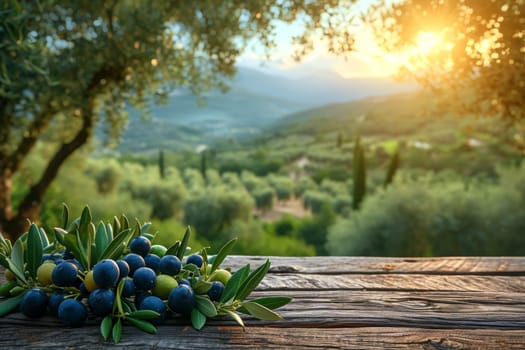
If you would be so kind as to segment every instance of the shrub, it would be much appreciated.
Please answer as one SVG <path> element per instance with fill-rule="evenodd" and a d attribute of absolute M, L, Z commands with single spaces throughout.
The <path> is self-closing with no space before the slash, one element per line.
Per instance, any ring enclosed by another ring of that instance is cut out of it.
<path fill-rule="evenodd" d="M 397 181 L 386 190 L 379 190 L 364 200 L 362 208 L 347 219 L 339 219 L 329 231 L 327 247 L 330 252 L 337 255 L 427 256 L 432 255 L 520 255 L 525 251 L 525 215 L 522 210 L 516 209 L 525 207 L 525 166 L 512 169 L 499 169 L 498 182 L 480 181 L 471 181 L 468 185 L 459 179 L 427 177 Z"/>
<path fill-rule="evenodd" d="M 239 238 L 233 249 L 233 253 L 239 254 L 258 255 L 302 256 L 311 256 L 315 255 L 315 250 L 312 246 L 307 244 L 303 241 L 294 237 L 286 236 L 278 236 L 273 233 L 264 231 L 261 222 L 254 220 L 246 222 L 242 221 L 236 221 L 227 231 L 228 237 L 237 237 Z"/>
<path fill-rule="evenodd" d="M 289 177 L 273 175 L 268 177 L 268 182 L 273 188 L 277 197 L 280 201 L 288 200 L 292 197 L 294 185 L 292 180 Z"/>
<path fill-rule="evenodd" d="M 245 191 L 231 191 L 226 187 L 222 186 L 191 192 L 184 204 L 184 222 L 196 229 L 197 233 L 207 240 L 215 242 L 223 237 L 223 231 L 231 225 L 236 220 L 250 220 L 254 206 L 253 198 Z"/>
<path fill-rule="evenodd" d="M 263 179 L 248 171 L 243 171 L 241 175 L 241 181 L 249 192 L 252 193 L 258 188 L 267 185 L 266 181 Z"/>
<path fill-rule="evenodd" d="M 303 196 L 303 208 L 311 210 L 313 214 L 319 213 L 324 205 L 331 205 L 331 197 L 329 194 L 317 191 L 307 191 Z"/>
<path fill-rule="evenodd" d="M 256 208 L 263 211 L 267 211 L 273 208 L 275 193 L 271 187 L 267 186 L 261 186 L 253 190 L 253 197 L 255 201 Z"/>
<path fill-rule="evenodd" d="M 312 178 L 305 176 L 307 177 L 301 177 L 296 183 L 294 189 L 294 193 L 296 197 L 302 197 L 304 193 L 308 190 L 317 190 L 318 186 L 315 181 L 311 179 Z"/>
<path fill-rule="evenodd" d="M 336 216 L 329 204 L 324 204 L 321 208 L 318 214 L 313 217 L 302 219 L 297 230 L 297 236 L 302 239 L 307 243 L 315 247 L 316 253 L 318 255 L 326 255 L 329 253 L 326 249 L 326 240 L 330 226 L 334 224 Z"/>
<path fill-rule="evenodd" d="M 165 179 L 159 180 L 158 169 L 154 166 L 141 167 L 141 166 L 125 164 L 124 166 L 126 177 L 124 186 L 135 199 L 139 199 L 149 203 L 152 207 L 151 212 L 147 217 L 153 218 L 166 219 L 176 216 L 181 211 L 183 201 L 186 195 L 186 191 L 179 173 L 175 168 L 169 167 L 167 170 Z"/>
<path fill-rule="evenodd" d="M 299 226 L 300 220 L 294 216 L 289 214 L 284 214 L 281 218 L 272 223 L 273 229 L 276 235 L 283 236 L 293 236 L 297 234 L 297 230 Z"/>
<path fill-rule="evenodd" d="M 97 187 L 98 192 L 102 194 L 106 194 L 111 192 L 117 188 L 122 174 L 119 164 L 114 160 L 109 160 L 107 161 L 103 161 L 104 164 L 102 166 L 102 161 L 91 161 L 88 166 L 87 173 L 92 175 L 96 181 Z"/>

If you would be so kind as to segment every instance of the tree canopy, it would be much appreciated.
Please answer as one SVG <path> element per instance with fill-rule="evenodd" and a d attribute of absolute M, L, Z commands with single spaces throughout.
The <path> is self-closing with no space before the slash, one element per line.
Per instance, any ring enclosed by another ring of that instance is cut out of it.
<path fill-rule="evenodd" d="M 364 17 L 364 21 L 370 24 L 378 41 L 386 52 L 407 50 L 423 42 L 427 50 L 413 50 L 401 73 L 410 78 L 414 78 L 434 91 L 447 93 L 447 103 L 459 107 L 462 112 L 480 115 L 499 116 L 513 122 L 525 120 L 525 17 L 525 2 L 521 0 L 493 0 L 489 1 L 467 0 L 405 0 L 394 2 L 381 0 L 374 3 Z"/>
<path fill-rule="evenodd" d="M 36 220 L 43 195 L 66 159 L 90 140 L 95 128 L 101 125 L 106 132 L 105 142 L 115 143 L 127 120 L 125 104 L 143 108 L 150 100 L 160 101 L 174 88 L 187 87 L 197 93 L 213 87 L 225 88 L 228 77 L 234 75 L 236 59 L 250 40 L 255 39 L 270 50 L 274 44 L 275 20 L 290 22 L 300 19 L 304 21 L 305 34 L 295 39 L 300 45 L 299 55 L 311 49 L 311 33 L 316 32 L 328 39 L 332 51 L 344 51 L 349 49 L 346 12 L 336 12 L 340 1 L 269 1 L 265 0 L 233 1 L 96 0 L 92 1 L 50 0 L 39 1 L 7 0 L 0 5 L 0 170 L 0 230 L 15 235 L 21 234 L 27 225 L 26 219 Z M 12 179 L 26 157 L 41 139 L 52 140 L 57 146 L 42 174 L 14 209 L 11 196 Z"/>

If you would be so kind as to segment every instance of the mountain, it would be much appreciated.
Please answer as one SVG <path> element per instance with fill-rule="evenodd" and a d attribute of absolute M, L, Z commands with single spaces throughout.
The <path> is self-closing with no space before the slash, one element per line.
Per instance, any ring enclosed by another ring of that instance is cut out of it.
<path fill-rule="evenodd" d="M 417 87 L 413 84 L 400 84 L 386 78 L 345 79 L 332 72 L 314 70 L 300 76 L 273 75 L 259 70 L 240 67 L 227 93 L 212 91 L 198 98 L 186 90 L 177 90 L 170 95 L 166 105 L 152 105 L 149 109 L 150 119 L 144 120 L 136 110 L 130 110 L 130 118 L 127 130 L 124 132 L 119 150 L 123 152 L 137 152 L 157 150 L 161 148 L 171 149 L 192 148 L 199 144 L 211 144 L 217 140 L 250 138 L 279 121 L 282 117 L 328 103 L 353 101 L 362 97 L 384 95 L 413 90 Z"/>
<path fill-rule="evenodd" d="M 234 84 L 257 93 L 269 96 L 285 98 L 288 100 L 307 105 L 309 108 L 337 102 L 347 102 L 370 96 L 377 96 L 414 91 L 418 86 L 414 83 L 403 83 L 397 82 L 390 78 L 358 78 L 346 79 L 331 71 L 317 69 L 298 75 L 273 75 L 254 69 L 243 68 L 238 71 Z"/>

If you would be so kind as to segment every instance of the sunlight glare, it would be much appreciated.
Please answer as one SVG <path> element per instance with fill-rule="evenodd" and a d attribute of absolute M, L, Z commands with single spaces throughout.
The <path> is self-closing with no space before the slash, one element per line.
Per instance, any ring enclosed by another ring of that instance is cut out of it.
<path fill-rule="evenodd" d="M 418 54 L 423 55 L 427 55 L 436 49 L 439 49 L 439 46 L 443 43 L 439 35 L 433 32 L 420 31 L 417 36 L 414 49 Z"/>

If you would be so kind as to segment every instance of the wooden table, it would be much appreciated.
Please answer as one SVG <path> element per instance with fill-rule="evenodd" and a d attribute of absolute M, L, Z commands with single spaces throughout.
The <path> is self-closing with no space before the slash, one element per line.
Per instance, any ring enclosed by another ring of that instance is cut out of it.
<path fill-rule="evenodd" d="M 126 325 L 120 344 L 115 345 L 104 342 L 94 321 L 79 329 L 63 328 L 55 319 L 47 318 L 29 321 L 19 314 L 12 314 L 0 320 L 0 349 L 24 348 L 111 349 L 177 349 L 272 348 L 283 349 L 287 348 L 402 349 L 525 349 L 525 257 L 510 257 L 401 258 L 317 257 L 313 258 L 271 257 L 272 268 L 253 296 L 286 295 L 294 298 L 293 302 L 279 310 L 286 320 L 278 322 L 263 322 L 245 316 L 246 332 L 227 319 L 210 321 L 202 331 L 195 331 L 187 324 L 172 320 L 160 327 L 157 335 L 149 335 Z M 222 266 L 238 267 L 247 262 L 257 266 L 264 261 L 264 257 L 247 257 L 238 256 L 229 258 Z"/>

